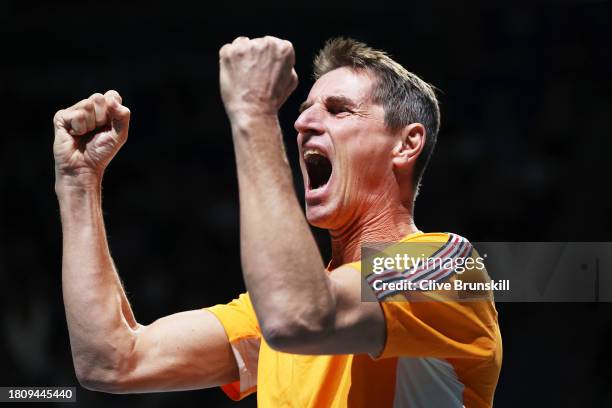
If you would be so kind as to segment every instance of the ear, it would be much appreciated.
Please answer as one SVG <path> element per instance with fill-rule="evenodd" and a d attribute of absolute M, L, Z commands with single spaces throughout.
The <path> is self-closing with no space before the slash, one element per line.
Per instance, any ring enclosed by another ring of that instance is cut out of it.
<path fill-rule="evenodd" d="M 399 133 L 399 137 L 396 145 L 393 151 L 393 166 L 399 170 L 406 170 L 413 167 L 416 160 L 420 154 L 424 146 L 425 142 L 426 132 L 424 126 L 420 123 L 412 123 L 403 128 Z"/>

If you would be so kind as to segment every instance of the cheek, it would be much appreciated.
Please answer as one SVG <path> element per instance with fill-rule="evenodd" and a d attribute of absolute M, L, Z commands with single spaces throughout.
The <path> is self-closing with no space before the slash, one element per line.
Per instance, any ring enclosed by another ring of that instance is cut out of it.
<path fill-rule="evenodd" d="M 346 148 L 337 153 L 339 169 L 341 180 L 340 185 L 342 190 L 340 194 L 345 205 L 353 205 L 366 202 L 369 196 L 378 191 L 384 180 L 388 177 L 389 167 L 389 157 L 380 146 L 376 149 L 365 143 L 345 144 Z"/>
<path fill-rule="evenodd" d="M 342 155 L 342 169 L 348 169 L 352 173 L 349 181 L 359 181 L 361 184 L 365 182 L 377 184 L 381 177 L 387 173 L 390 166 L 390 157 L 384 145 L 370 142 L 357 142 L 347 146 Z"/>

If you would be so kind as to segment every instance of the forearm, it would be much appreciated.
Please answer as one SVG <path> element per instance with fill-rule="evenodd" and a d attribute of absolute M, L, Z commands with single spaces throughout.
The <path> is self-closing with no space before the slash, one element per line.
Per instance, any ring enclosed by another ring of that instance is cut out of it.
<path fill-rule="evenodd" d="M 273 337 L 287 337 L 297 330 L 306 335 L 320 333 L 333 324 L 335 304 L 330 282 L 317 246 L 302 212 L 294 190 L 290 168 L 284 152 L 278 118 L 263 116 L 255 119 L 247 118 L 232 123 L 239 184 L 241 229 L 241 253 L 244 278 L 263 330 Z"/>
<path fill-rule="evenodd" d="M 117 370 L 123 354 L 130 352 L 134 340 L 133 331 L 138 327 L 110 256 L 102 217 L 100 186 L 95 184 L 89 187 L 71 186 L 59 182 L 56 186 L 60 207 L 63 235 L 62 281 L 64 302 L 74 361 L 80 379 L 96 378 L 103 379 L 112 375 Z"/>

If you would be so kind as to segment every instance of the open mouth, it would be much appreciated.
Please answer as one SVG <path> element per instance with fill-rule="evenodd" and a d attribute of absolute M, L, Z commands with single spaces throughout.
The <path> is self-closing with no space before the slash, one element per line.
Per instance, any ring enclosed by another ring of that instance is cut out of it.
<path fill-rule="evenodd" d="M 315 149 L 309 149 L 304 152 L 304 161 L 305 163 L 309 181 L 309 189 L 314 190 L 326 185 L 330 180 L 332 172 L 332 166 L 331 162 L 322 152 Z"/>

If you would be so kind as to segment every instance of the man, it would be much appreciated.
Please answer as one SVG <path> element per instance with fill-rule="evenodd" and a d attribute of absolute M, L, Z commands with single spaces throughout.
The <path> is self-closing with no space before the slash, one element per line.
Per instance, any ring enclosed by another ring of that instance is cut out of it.
<path fill-rule="evenodd" d="M 349 39 L 331 39 L 315 60 L 316 80 L 295 124 L 305 189 L 306 220 L 297 201 L 278 123 L 278 110 L 297 85 L 292 44 L 272 37 L 253 39 L 240 37 L 220 49 L 220 90 L 231 125 L 239 180 L 242 266 L 247 291 L 229 304 L 175 314 L 145 326 L 136 322 L 111 258 L 103 226 L 100 187 L 104 170 L 127 137 L 130 113 L 116 91 L 94 95 L 55 115 L 56 189 L 60 205 L 64 238 L 63 275 L 64 298 L 76 374 L 86 388 L 117 393 L 192 389 L 219 386 L 234 400 L 257 391 L 260 406 L 349 407 L 482 407 L 491 406 L 501 364 L 501 340 L 493 301 L 406 302 L 401 292 L 373 290 L 379 301 L 361 301 L 360 245 L 370 242 L 409 242 L 429 245 L 432 254 L 444 251 L 451 256 L 472 256 L 470 243 L 454 234 L 422 233 L 415 226 L 412 214 L 417 188 L 436 141 L 439 124 L 438 104 L 430 86 L 381 52 Z M 331 231 L 333 259 L 325 266 L 306 222 Z M 422 271 L 413 277 L 432 272 L 441 280 L 454 278 L 452 270 Z M 381 280 L 389 282 L 395 278 L 387 273 Z"/>

